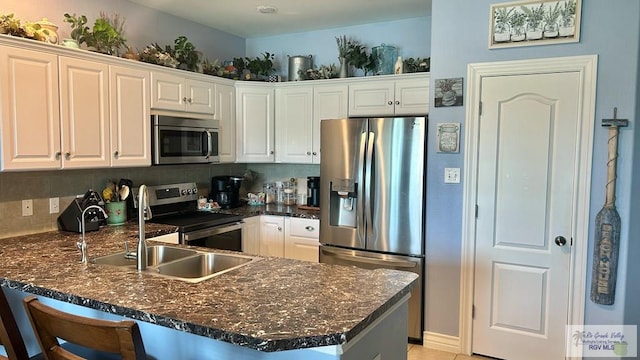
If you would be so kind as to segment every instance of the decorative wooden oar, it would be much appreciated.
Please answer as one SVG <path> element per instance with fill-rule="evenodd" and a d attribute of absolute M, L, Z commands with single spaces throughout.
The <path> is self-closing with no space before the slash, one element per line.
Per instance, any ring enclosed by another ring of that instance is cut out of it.
<path fill-rule="evenodd" d="M 617 159 L 618 135 L 619 128 L 628 126 L 628 119 L 617 119 L 617 108 L 614 108 L 614 114 L 613 119 L 602 119 L 602 126 L 609 127 L 607 173 L 606 196 L 605 204 L 596 217 L 595 239 L 590 299 L 595 303 L 605 305 L 612 305 L 615 299 L 615 295 L 621 221 L 615 205 L 615 194 Z"/>

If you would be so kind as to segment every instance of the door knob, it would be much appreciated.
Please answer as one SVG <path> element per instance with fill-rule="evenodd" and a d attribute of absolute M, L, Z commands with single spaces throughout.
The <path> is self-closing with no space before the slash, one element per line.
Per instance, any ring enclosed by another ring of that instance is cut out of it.
<path fill-rule="evenodd" d="M 566 245 L 567 242 L 565 237 L 561 236 L 556 236 L 554 240 L 557 246 L 562 246 Z"/>

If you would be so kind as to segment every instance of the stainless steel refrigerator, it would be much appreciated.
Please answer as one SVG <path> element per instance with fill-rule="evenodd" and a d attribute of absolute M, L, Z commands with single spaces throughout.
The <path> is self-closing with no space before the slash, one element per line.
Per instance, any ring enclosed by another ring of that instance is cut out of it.
<path fill-rule="evenodd" d="M 425 155 L 426 117 L 393 118 L 357 118 L 322 120 L 321 124 L 320 209 L 320 262 L 343 265 L 352 265 L 369 269 L 388 268 L 414 272 L 419 275 L 419 285 L 412 291 L 409 303 L 409 318 L 408 337 L 421 341 L 423 328 L 423 299 L 425 191 L 424 181 Z"/>

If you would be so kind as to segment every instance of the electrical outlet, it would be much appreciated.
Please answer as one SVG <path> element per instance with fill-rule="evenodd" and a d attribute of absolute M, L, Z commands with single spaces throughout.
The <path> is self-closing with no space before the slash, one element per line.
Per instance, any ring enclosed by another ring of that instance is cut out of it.
<path fill-rule="evenodd" d="M 28 199 L 26 200 L 22 200 L 22 216 L 32 216 L 33 214 L 33 201 L 32 199 Z"/>
<path fill-rule="evenodd" d="M 53 198 L 50 198 L 49 201 L 49 208 L 50 214 L 54 214 L 59 213 L 60 209 L 59 208 L 59 198 L 57 197 Z"/>
<path fill-rule="evenodd" d="M 444 171 L 444 182 L 447 183 L 460 183 L 460 168 L 445 168 Z"/>

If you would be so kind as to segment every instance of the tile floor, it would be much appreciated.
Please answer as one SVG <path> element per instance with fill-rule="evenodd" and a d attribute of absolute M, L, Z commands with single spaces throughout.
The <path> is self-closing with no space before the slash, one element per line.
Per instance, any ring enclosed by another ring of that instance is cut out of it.
<path fill-rule="evenodd" d="M 420 345 L 409 344 L 407 348 L 408 352 L 407 360 L 480 360 L 482 359 L 489 360 L 490 358 L 479 356 L 469 356 L 461 354 L 457 354 L 431 349 L 426 348 Z"/>

